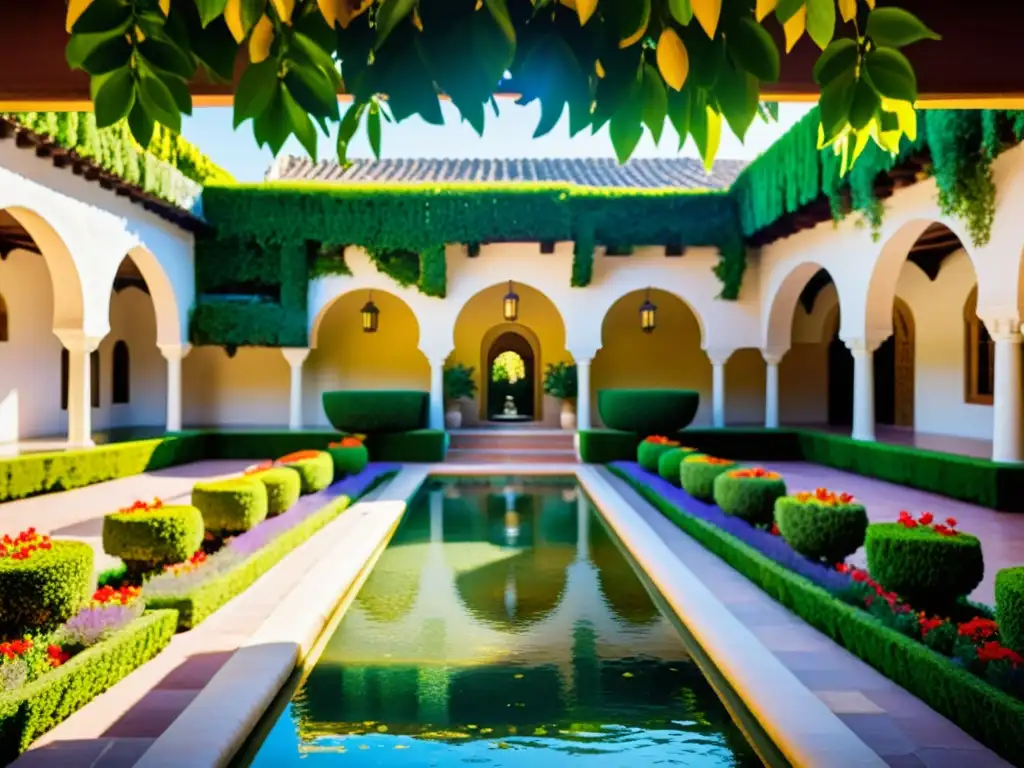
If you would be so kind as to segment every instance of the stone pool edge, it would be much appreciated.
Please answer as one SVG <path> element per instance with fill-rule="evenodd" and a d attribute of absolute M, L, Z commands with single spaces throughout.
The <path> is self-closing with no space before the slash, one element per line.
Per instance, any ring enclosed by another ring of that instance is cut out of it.
<path fill-rule="evenodd" d="M 147 768 L 186 768 L 227 766 L 249 737 L 297 667 L 302 664 L 346 595 L 361 586 L 404 515 L 406 503 L 428 476 L 426 468 L 405 466 L 369 501 L 358 502 L 316 535 L 338 538 L 336 553 L 345 557 L 324 559 L 314 565 L 252 636 L 246 640 L 174 722 L 153 743 L 135 765 Z M 301 558 L 302 546 L 287 556 Z"/>

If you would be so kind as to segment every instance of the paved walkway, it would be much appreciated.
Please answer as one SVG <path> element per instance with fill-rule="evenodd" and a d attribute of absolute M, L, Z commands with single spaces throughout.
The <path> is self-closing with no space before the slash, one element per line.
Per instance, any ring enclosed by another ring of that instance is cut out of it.
<path fill-rule="evenodd" d="M 1024 565 L 1024 514 L 1004 513 L 937 495 L 818 465 L 800 462 L 771 462 L 760 465 L 783 474 L 790 492 L 826 487 L 832 490 L 851 493 L 865 504 L 871 522 L 895 522 L 901 510 L 907 510 L 916 516 L 923 511 L 931 512 L 939 522 L 950 516 L 958 521 L 958 529 L 976 536 L 981 540 L 985 565 L 984 579 L 969 597 L 979 602 L 994 606 L 994 582 L 997 571 L 1006 567 Z M 862 547 L 849 561 L 863 568 L 866 564 L 865 553 Z M 756 462 L 742 462 L 750 466 Z"/>
<path fill-rule="evenodd" d="M 605 468 L 601 475 L 632 505 L 674 552 L 743 625 L 747 626 L 764 646 L 890 766 L 902 768 L 1006 768 L 1007 763 L 927 705 L 803 621 L 687 535 Z"/>

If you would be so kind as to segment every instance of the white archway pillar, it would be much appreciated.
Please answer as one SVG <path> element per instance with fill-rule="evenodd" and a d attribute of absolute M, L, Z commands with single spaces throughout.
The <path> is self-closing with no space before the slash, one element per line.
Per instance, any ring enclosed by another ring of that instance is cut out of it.
<path fill-rule="evenodd" d="M 577 369 L 577 416 L 576 421 L 577 431 L 591 430 L 591 404 L 590 400 L 591 386 L 591 369 L 592 357 L 575 357 Z"/>
<path fill-rule="evenodd" d="M 856 440 L 875 441 L 875 416 L 873 355 L 882 342 L 871 339 L 842 339 L 851 352 L 854 364 L 853 408 L 851 437 Z"/>
<path fill-rule="evenodd" d="M 310 352 L 310 348 L 281 348 L 282 353 L 290 367 L 289 412 L 289 420 L 288 429 L 293 430 L 298 430 L 302 428 L 303 416 L 303 396 L 302 367 Z"/>
<path fill-rule="evenodd" d="M 82 329 L 56 330 L 55 333 L 68 352 L 68 447 L 88 447 L 94 445 L 91 435 L 92 428 L 91 417 L 91 355 L 98 347 L 103 337 L 87 336 Z"/>
<path fill-rule="evenodd" d="M 765 414 L 765 427 L 771 429 L 778 428 L 780 424 L 779 413 L 779 366 L 784 353 L 774 350 L 762 350 L 762 355 L 766 365 Z"/>
<path fill-rule="evenodd" d="M 441 356 L 428 357 L 430 368 L 430 384 L 428 418 L 428 428 L 438 430 L 445 430 L 444 413 L 445 409 L 444 394 L 444 369 L 448 354 Z"/>
<path fill-rule="evenodd" d="M 995 352 L 994 367 L 992 460 L 998 462 L 1020 462 L 1024 457 L 1022 445 L 1021 352 L 1022 335 L 1019 320 L 1015 318 L 999 318 L 986 322 L 994 342 Z"/>
<path fill-rule="evenodd" d="M 726 390 L 725 366 L 733 350 L 706 349 L 706 353 L 712 365 L 712 423 L 715 428 L 721 428 L 725 426 L 725 412 Z"/>
<path fill-rule="evenodd" d="M 191 344 L 161 344 L 157 346 L 167 362 L 167 393 L 166 424 L 165 428 L 167 432 L 181 431 L 182 425 L 182 361 L 191 349 Z"/>

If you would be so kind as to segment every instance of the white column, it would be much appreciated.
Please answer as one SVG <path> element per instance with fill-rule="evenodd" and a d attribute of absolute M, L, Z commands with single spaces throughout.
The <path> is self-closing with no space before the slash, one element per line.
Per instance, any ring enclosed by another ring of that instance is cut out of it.
<path fill-rule="evenodd" d="M 428 422 L 429 429 L 441 430 L 445 429 L 444 412 L 445 407 L 444 400 L 444 367 L 447 356 L 430 359 L 430 366 L 431 371 Z"/>
<path fill-rule="evenodd" d="M 875 441 L 875 416 L 873 355 L 881 342 L 860 338 L 862 339 L 844 339 L 844 343 L 850 350 L 853 357 L 854 367 L 853 408 L 851 437 L 856 440 Z"/>
<path fill-rule="evenodd" d="M 589 549 L 589 536 L 590 518 L 591 512 L 587 499 L 581 487 L 577 491 L 577 522 L 578 526 L 577 535 L 577 549 L 576 558 L 577 562 L 584 562 L 590 560 Z"/>
<path fill-rule="evenodd" d="M 1019 322 L 1015 319 L 998 319 L 987 324 L 995 346 L 993 404 L 993 431 L 992 460 L 998 462 L 1019 462 L 1023 460 L 1021 419 L 1022 415 L 1021 386 L 1021 336 Z"/>
<path fill-rule="evenodd" d="M 310 348 L 282 348 L 282 353 L 290 367 L 289 430 L 301 430 L 303 421 L 302 410 L 303 391 L 302 382 L 302 367 L 310 352 Z"/>
<path fill-rule="evenodd" d="M 766 364 L 765 419 L 765 427 L 771 429 L 778 428 L 780 423 L 779 416 L 779 365 L 783 355 L 777 352 L 762 349 L 762 355 Z"/>
<path fill-rule="evenodd" d="M 712 422 L 714 427 L 721 428 L 725 426 L 725 405 L 726 393 L 725 366 L 733 350 L 705 350 L 712 364 Z"/>
<path fill-rule="evenodd" d="M 68 447 L 88 447 L 94 445 L 91 435 L 91 379 L 90 356 L 99 346 L 101 338 L 86 336 L 82 330 L 56 330 L 56 334 L 68 352 Z"/>
<path fill-rule="evenodd" d="M 166 432 L 180 431 L 182 427 L 182 358 L 187 355 L 191 348 L 190 344 L 162 344 L 157 346 L 167 363 Z"/>
<path fill-rule="evenodd" d="M 441 544 L 443 541 L 443 526 L 444 498 L 442 490 L 437 489 L 429 491 L 430 533 L 430 540 L 431 544 Z"/>
<path fill-rule="evenodd" d="M 577 431 L 591 430 L 590 377 L 592 357 L 576 357 L 578 386 L 577 391 Z"/>

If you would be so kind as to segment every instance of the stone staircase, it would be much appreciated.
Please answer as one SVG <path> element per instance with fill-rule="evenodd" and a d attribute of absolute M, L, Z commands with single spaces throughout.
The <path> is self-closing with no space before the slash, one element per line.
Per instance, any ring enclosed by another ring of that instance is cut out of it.
<path fill-rule="evenodd" d="M 499 429 L 466 429 L 450 431 L 451 442 L 446 462 L 460 464 L 503 463 L 577 463 L 577 458 L 574 443 L 575 432 L 566 430 L 525 429 L 521 430 Z"/>

